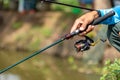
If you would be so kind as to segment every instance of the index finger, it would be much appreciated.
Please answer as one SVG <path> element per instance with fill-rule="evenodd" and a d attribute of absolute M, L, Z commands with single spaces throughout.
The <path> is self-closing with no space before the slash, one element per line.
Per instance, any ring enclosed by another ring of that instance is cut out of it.
<path fill-rule="evenodd" d="M 83 24 L 83 22 L 84 21 L 80 20 L 77 19 L 73 25 L 70 32 L 72 33 L 74 31 L 78 28 L 80 28 L 81 24 Z"/>

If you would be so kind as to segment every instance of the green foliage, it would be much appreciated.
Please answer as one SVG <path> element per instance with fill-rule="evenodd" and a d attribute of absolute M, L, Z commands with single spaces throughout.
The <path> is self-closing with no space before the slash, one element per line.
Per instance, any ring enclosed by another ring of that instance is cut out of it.
<path fill-rule="evenodd" d="M 41 34 L 46 37 L 50 37 L 52 34 L 52 30 L 51 29 L 47 27 L 43 27 L 42 29 L 41 27 L 40 34 Z"/>
<path fill-rule="evenodd" d="M 74 61 L 74 57 L 70 56 L 69 58 L 68 56 L 68 61 L 71 65 L 72 64 L 76 61 Z"/>
<path fill-rule="evenodd" d="M 4 8 L 8 8 L 9 6 L 10 0 L 3 0 L 3 6 Z"/>
<path fill-rule="evenodd" d="M 36 34 L 36 33 L 43 36 L 48 38 L 49 37 L 51 36 L 53 32 L 52 29 L 44 26 L 37 25 L 33 25 L 32 28 L 32 29 L 31 33 L 34 34 L 32 33 Z"/>
<path fill-rule="evenodd" d="M 112 62 L 111 64 L 110 60 L 106 61 L 105 67 L 103 69 L 103 76 L 99 79 L 102 80 L 120 80 L 120 60 L 116 59 L 113 64 Z"/>
<path fill-rule="evenodd" d="M 59 11 L 71 12 L 77 14 L 81 12 L 81 10 L 77 8 L 74 8 L 60 5 L 54 4 L 52 6 L 53 11 L 54 10 L 58 10 L 56 11 L 60 10 Z M 59 2 L 72 5 L 78 6 L 79 4 L 78 0 L 61 0 L 57 1 Z"/>
<path fill-rule="evenodd" d="M 12 26 L 13 29 L 17 29 L 21 27 L 23 23 L 21 22 L 15 22 Z"/>
<path fill-rule="evenodd" d="M 78 68 L 78 67 L 75 62 L 74 57 L 70 56 L 69 58 L 68 56 L 68 63 L 70 64 L 70 68 L 73 70 L 77 70 Z"/>
<path fill-rule="evenodd" d="M 39 49 L 39 48 L 41 41 L 39 38 L 35 38 L 37 39 L 33 39 L 31 43 L 28 44 L 27 48 L 30 50 L 34 50 Z"/>

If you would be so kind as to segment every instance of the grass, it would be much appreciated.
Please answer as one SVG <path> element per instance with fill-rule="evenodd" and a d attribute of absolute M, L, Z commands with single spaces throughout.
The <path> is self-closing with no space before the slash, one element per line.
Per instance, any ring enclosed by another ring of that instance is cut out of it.
<path fill-rule="evenodd" d="M 52 29 L 49 28 L 45 26 L 33 25 L 32 28 L 32 32 L 36 34 L 41 35 L 43 37 L 50 37 L 52 34 Z"/>
<path fill-rule="evenodd" d="M 50 28 L 37 26 L 34 25 L 29 32 L 29 33 L 26 34 L 26 33 L 18 35 L 16 38 L 16 42 L 19 44 L 20 44 L 24 47 L 29 50 L 35 50 L 40 48 L 40 43 L 45 39 L 51 36 L 52 34 L 52 30 Z"/>
<path fill-rule="evenodd" d="M 51 29 L 46 27 L 42 27 L 40 31 L 40 34 L 46 37 L 50 37 L 52 34 L 52 30 Z"/>
<path fill-rule="evenodd" d="M 22 25 L 23 23 L 19 21 L 20 22 L 15 22 L 12 26 L 13 29 L 19 29 Z"/>
<path fill-rule="evenodd" d="M 31 43 L 27 45 L 27 48 L 30 50 L 34 50 L 39 49 L 41 41 L 39 38 L 35 38 L 37 39 L 34 39 Z"/>

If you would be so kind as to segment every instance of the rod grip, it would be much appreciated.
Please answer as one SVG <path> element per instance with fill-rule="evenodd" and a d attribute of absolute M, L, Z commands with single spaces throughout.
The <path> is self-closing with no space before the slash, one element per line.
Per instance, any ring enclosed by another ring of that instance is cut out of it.
<path fill-rule="evenodd" d="M 102 22 L 106 19 L 116 14 L 115 13 L 113 10 L 109 12 L 103 16 L 96 19 L 92 22 L 92 25 L 96 25 Z"/>
<path fill-rule="evenodd" d="M 115 13 L 113 10 L 109 12 L 103 16 L 96 19 L 90 24 L 88 25 L 96 25 L 102 22 L 112 16 L 116 14 Z M 75 36 L 75 35 L 79 35 L 78 34 L 83 32 L 89 27 L 87 26 L 85 30 L 82 30 L 82 31 L 78 29 L 73 32 L 66 35 L 65 34 L 65 39 L 69 39 Z"/>

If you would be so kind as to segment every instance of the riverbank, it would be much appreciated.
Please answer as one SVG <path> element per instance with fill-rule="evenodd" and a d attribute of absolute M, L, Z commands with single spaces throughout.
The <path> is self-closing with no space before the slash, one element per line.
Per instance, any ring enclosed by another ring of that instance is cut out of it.
<path fill-rule="evenodd" d="M 15 12 L 9 11 L 6 12 L 1 12 L 2 16 L 3 14 L 4 22 L 0 28 L 0 37 L 3 37 L 1 38 L 0 39 L 0 48 L 5 50 L 18 51 L 36 51 L 49 45 L 50 44 L 51 44 L 67 33 L 69 33 L 70 29 L 73 24 L 74 20 L 79 16 L 71 13 L 55 11 L 43 12 L 38 12 L 34 14 L 21 15 Z M 77 57 L 75 58 L 82 58 L 86 58 L 86 54 L 84 54 L 84 57 L 83 56 L 81 57 L 81 54 L 75 55 L 77 54 L 75 50 L 73 44 L 74 46 L 75 39 L 70 39 L 72 40 L 65 41 L 62 43 L 45 51 L 46 53 L 57 56 L 66 57 L 72 55 Z M 91 55 L 100 56 L 102 57 L 96 57 L 96 59 L 92 59 L 94 61 L 100 62 L 102 59 L 102 62 L 106 61 L 108 59 L 114 60 L 115 58 L 119 58 L 120 56 L 116 50 L 107 43 L 107 47 L 106 44 L 106 42 L 103 46 L 99 46 L 99 44 L 97 48 L 92 48 L 94 49 L 94 50 L 87 52 Z M 90 34 L 90 36 L 94 37 L 97 35 L 94 32 Z M 106 47 L 99 51 L 98 51 L 100 48 L 104 47 L 105 44 Z M 90 53 L 94 53 L 95 54 L 90 54 Z M 92 58 L 92 56 L 90 57 Z M 94 63 L 93 61 L 92 63 Z M 100 55 L 97 55 L 98 54 Z M 103 54 L 105 55 L 102 55 Z M 99 49 L 98 48 L 99 47 Z"/>
<path fill-rule="evenodd" d="M 64 14 L 60 12 L 40 12 L 33 15 L 29 15 L 29 14 L 23 16 L 13 12 L 9 12 L 7 13 L 3 12 L 4 20 L 4 25 L 2 25 L 0 35 L 2 38 L 0 39 L 1 43 L 0 44 L 1 48 L 11 49 L 16 50 L 37 50 L 44 46 L 45 46 L 53 42 L 58 39 L 66 33 L 69 31 L 65 32 L 63 31 L 67 30 L 71 28 L 67 26 L 71 26 L 71 22 L 73 22 L 74 18 L 75 17 L 71 14 L 64 13 L 66 14 Z M 63 23 L 64 22 L 66 23 Z"/>
<path fill-rule="evenodd" d="M 2 75 L 1 76 L 17 75 L 23 80 L 40 80 L 38 79 L 47 80 L 74 80 L 72 79 L 79 80 L 99 80 L 102 71 L 102 67 L 104 63 L 107 59 L 109 59 L 113 62 L 115 58 L 119 58 L 120 56 L 116 50 L 107 43 L 100 43 L 93 47 L 88 51 L 83 53 L 77 53 L 74 48 L 74 44 L 77 39 L 78 41 L 78 35 L 76 38 L 65 41 L 47 50 L 40 55 L 36 56 L 33 58 L 19 65 Z M 4 22 L 0 27 L 0 65 L 0 69 L 2 69 L 10 65 L 15 63 L 20 60 L 30 55 L 36 51 L 41 49 L 51 44 L 60 38 L 67 33 L 69 33 L 71 27 L 74 21 L 77 17 L 78 15 L 67 13 L 60 12 L 56 11 L 58 12 L 40 12 L 33 14 L 35 15 L 28 14 L 23 16 L 15 12 L 1 12 L 4 17 Z M 97 33 L 91 33 L 89 36 L 95 37 Z"/>

